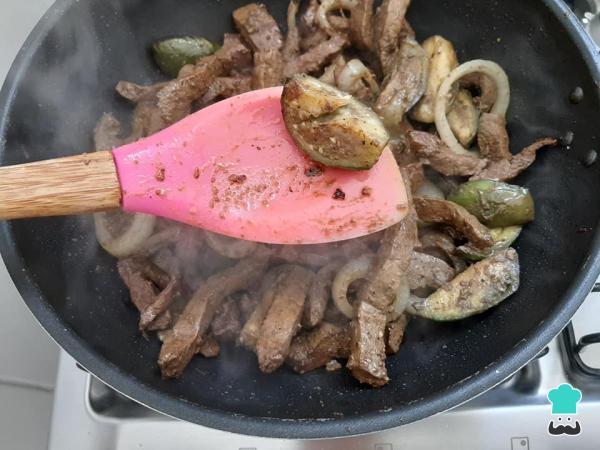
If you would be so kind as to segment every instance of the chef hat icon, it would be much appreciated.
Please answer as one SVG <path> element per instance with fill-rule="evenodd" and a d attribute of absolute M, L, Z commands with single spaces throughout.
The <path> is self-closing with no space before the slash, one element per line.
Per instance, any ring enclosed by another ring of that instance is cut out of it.
<path fill-rule="evenodd" d="M 562 384 L 549 392 L 547 396 L 549 401 L 552 403 L 552 415 L 572 414 L 576 414 L 577 404 L 582 399 L 582 392 L 578 389 L 574 388 L 569 384 Z"/>

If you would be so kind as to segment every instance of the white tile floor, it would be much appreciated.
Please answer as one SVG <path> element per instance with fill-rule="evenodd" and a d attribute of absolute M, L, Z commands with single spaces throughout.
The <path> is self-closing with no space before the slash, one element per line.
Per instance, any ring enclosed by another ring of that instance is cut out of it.
<path fill-rule="evenodd" d="M 24 304 L 5 269 L 4 263 L 0 261 L 0 354 L 0 450 L 39 450 L 47 448 L 48 436 L 52 407 L 53 394 L 58 358 L 58 348 L 40 327 Z M 0 17 L 0 84 L 2 83 L 14 58 L 25 39 L 37 21 L 52 2 L 52 0 L 1 0 L 2 10 Z"/>

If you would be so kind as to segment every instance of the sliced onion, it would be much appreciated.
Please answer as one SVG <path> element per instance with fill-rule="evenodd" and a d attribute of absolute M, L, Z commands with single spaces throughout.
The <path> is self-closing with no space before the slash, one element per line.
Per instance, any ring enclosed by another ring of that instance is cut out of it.
<path fill-rule="evenodd" d="M 369 69 L 358 59 L 353 59 L 348 61 L 338 76 L 337 81 L 338 88 L 349 93 L 353 94 L 356 89 L 356 83 L 361 81 L 361 80 L 365 82 L 371 91 L 375 93 L 379 91 L 379 88 L 373 75 Z"/>
<path fill-rule="evenodd" d="M 328 30 L 332 28 L 328 18 L 328 14 L 332 11 L 337 10 L 350 10 L 356 7 L 358 2 L 357 0 L 323 0 L 319 6 L 316 15 L 316 20 L 320 27 L 325 30 Z"/>
<path fill-rule="evenodd" d="M 443 192 L 439 187 L 429 180 L 425 178 L 425 180 L 418 189 L 415 193 L 415 197 L 444 200 L 445 196 Z"/>
<path fill-rule="evenodd" d="M 253 253 L 256 249 L 258 244 L 255 242 L 237 239 L 205 231 L 206 242 L 210 248 L 221 255 L 231 259 L 241 259 L 246 257 Z"/>
<path fill-rule="evenodd" d="M 151 235 L 135 252 L 145 255 L 153 255 L 161 249 L 178 241 L 182 233 L 182 228 L 176 224 Z"/>
<path fill-rule="evenodd" d="M 109 217 L 109 213 L 94 213 L 94 220 L 97 240 L 106 251 L 117 258 L 121 258 L 129 256 L 137 251 L 153 233 L 156 217 L 143 214 L 136 214 L 130 215 L 130 222 L 124 230 L 119 230 L 116 236 L 110 229 L 108 223 L 114 223 L 114 218 Z M 128 213 L 120 213 L 125 215 Z"/>
<path fill-rule="evenodd" d="M 497 89 L 497 97 L 491 113 L 505 117 L 510 101 L 510 87 L 508 77 L 502 67 L 494 62 L 485 60 L 474 60 L 463 64 L 458 67 L 451 72 L 442 83 L 437 94 L 435 104 L 435 122 L 437 130 L 442 140 L 455 152 L 459 154 L 471 153 L 461 145 L 454 135 L 449 124 L 446 114 L 447 107 L 452 98 L 451 92 L 454 84 L 467 74 L 474 73 L 482 73 L 488 76 L 495 82 Z"/>
<path fill-rule="evenodd" d="M 375 256 L 371 254 L 365 254 L 346 263 L 337 273 L 332 284 L 332 297 L 337 308 L 347 317 L 351 320 L 355 315 L 355 309 L 349 302 L 347 296 L 348 288 L 354 281 L 365 278 L 371 270 L 374 264 Z"/>

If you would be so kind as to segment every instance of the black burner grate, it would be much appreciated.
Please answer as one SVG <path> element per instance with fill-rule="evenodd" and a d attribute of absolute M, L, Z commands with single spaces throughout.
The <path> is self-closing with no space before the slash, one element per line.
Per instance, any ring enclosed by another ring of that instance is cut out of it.
<path fill-rule="evenodd" d="M 584 335 L 577 342 L 572 322 L 567 325 L 562 333 L 560 341 L 563 350 L 561 353 L 562 360 L 568 377 L 578 384 L 588 386 L 594 384 L 596 388 L 600 379 L 600 368 L 592 367 L 585 363 L 581 357 L 581 353 L 587 347 L 591 345 L 600 344 L 600 333 L 595 333 Z"/>

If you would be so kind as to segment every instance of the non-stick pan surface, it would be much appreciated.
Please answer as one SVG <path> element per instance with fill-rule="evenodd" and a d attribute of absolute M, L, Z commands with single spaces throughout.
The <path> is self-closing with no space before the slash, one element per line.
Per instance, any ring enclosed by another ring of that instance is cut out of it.
<path fill-rule="evenodd" d="M 330 374 L 320 370 L 300 377 L 285 368 L 270 376 L 259 373 L 254 355 L 237 348 L 226 348 L 218 359 L 195 358 L 179 381 L 162 381 L 156 363 L 160 342 L 154 337 L 147 339 L 137 332 L 137 315 L 115 270 L 115 261 L 97 247 L 90 217 L 52 218 L 1 224 L 0 247 L 5 261 L 26 303 L 55 340 L 92 373 L 128 396 L 172 416 L 216 428 L 255 435 L 285 437 L 327 437 L 369 432 L 408 423 L 454 406 L 497 384 L 539 352 L 565 325 L 585 297 L 600 269 L 597 227 L 599 221 L 600 165 L 585 167 L 582 162 L 590 150 L 599 148 L 597 132 L 600 121 L 598 56 L 565 4 L 552 0 L 482 0 L 460 1 L 414 0 L 408 16 L 420 39 L 441 33 L 455 44 L 461 60 L 485 58 L 499 62 L 509 73 L 513 92 L 508 124 L 514 151 L 539 137 L 576 133 L 572 147 L 542 151 L 537 163 L 518 181 L 531 189 L 537 202 L 536 221 L 527 227 L 517 246 L 522 262 L 522 285 L 517 294 L 490 312 L 462 322 L 443 324 L 413 320 L 400 353 L 387 359 L 391 383 L 380 391 L 361 386 L 347 373 Z M 198 34 L 219 41 L 224 31 L 232 31 L 230 12 L 249 0 L 66 0 L 57 2 L 41 21 L 19 55 L 2 90 L 0 106 L 0 157 L 4 165 L 77 153 L 91 148 L 91 132 L 102 111 L 115 111 L 125 120 L 131 108 L 112 91 L 118 79 L 149 82 L 161 79 L 146 50 L 150 42 L 171 35 Z M 288 1 L 265 1 L 270 11 L 282 22 Z M 569 92 L 579 85 L 586 95 L 579 105 L 569 103 Z"/>

